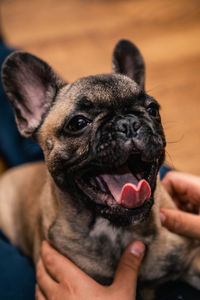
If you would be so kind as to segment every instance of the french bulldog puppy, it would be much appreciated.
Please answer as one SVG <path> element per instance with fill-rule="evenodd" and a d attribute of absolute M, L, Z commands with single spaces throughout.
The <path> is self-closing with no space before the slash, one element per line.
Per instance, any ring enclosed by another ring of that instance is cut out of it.
<path fill-rule="evenodd" d="M 113 73 L 82 78 L 71 84 L 65 83 L 47 63 L 26 52 L 15 52 L 8 57 L 3 66 L 2 77 L 5 90 L 14 110 L 19 130 L 23 136 L 32 138 L 38 142 L 43 150 L 45 158 L 45 163 L 28 164 L 8 171 L 0 178 L 0 227 L 9 238 L 13 244 L 19 247 L 37 263 L 41 241 L 45 239 L 54 247 L 100 283 L 107 285 L 111 283 L 121 254 L 130 241 L 137 239 L 142 240 L 147 245 L 147 251 L 140 270 L 139 279 L 140 283 L 139 294 L 142 299 L 152 299 L 154 294 L 145 292 L 146 288 L 154 289 L 157 285 L 169 280 L 182 279 L 200 289 L 200 243 L 170 232 L 161 226 L 159 215 L 160 207 L 176 207 L 160 183 L 157 175 L 165 156 L 165 138 L 160 118 L 158 102 L 146 93 L 144 88 L 145 74 L 144 61 L 137 47 L 128 40 L 120 40 L 113 51 Z"/>

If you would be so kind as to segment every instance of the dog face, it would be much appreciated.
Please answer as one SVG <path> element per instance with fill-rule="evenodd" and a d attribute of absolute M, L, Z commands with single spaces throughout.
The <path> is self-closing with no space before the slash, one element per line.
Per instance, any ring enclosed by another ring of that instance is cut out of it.
<path fill-rule="evenodd" d="M 57 186 L 64 192 L 71 194 L 67 201 L 71 201 L 75 207 L 87 207 L 119 226 L 132 224 L 140 222 L 148 216 L 153 203 L 153 196 L 156 184 L 156 178 L 158 170 L 164 159 L 165 140 L 159 113 L 159 106 L 155 99 L 146 94 L 144 87 L 144 65 L 142 57 L 138 49 L 128 41 L 122 40 L 116 45 L 113 55 L 113 74 L 98 75 L 82 78 L 71 84 L 64 83 L 46 63 L 27 53 L 19 52 L 12 54 L 5 63 L 3 69 L 3 80 L 6 92 L 14 107 L 19 129 L 24 136 L 32 136 L 38 141 L 43 149 L 47 166 Z"/>

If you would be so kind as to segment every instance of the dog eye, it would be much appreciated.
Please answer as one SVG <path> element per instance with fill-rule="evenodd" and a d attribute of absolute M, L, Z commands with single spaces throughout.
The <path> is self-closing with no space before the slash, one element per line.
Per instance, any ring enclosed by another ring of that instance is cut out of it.
<path fill-rule="evenodd" d="M 147 110 L 147 111 L 151 116 L 156 117 L 159 115 L 159 111 L 158 108 L 152 105 L 148 107 Z"/>
<path fill-rule="evenodd" d="M 72 118 L 70 122 L 67 124 L 66 129 L 70 130 L 71 131 L 75 132 L 79 131 L 88 125 L 91 121 L 86 118 L 82 116 L 77 116 L 73 118 Z"/>

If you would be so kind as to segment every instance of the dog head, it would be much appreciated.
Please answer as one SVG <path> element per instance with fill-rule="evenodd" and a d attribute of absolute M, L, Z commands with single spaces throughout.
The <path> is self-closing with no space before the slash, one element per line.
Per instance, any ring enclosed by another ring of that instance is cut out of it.
<path fill-rule="evenodd" d="M 145 219 L 148 215 L 152 206 L 157 174 L 164 158 L 165 148 L 165 139 L 159 113 L 159 103 L 145 92 L 144 83 L 145 68 L 142 56 L 136 46 L 126 40 L 120 40 L 113 51 L 113 73 L 86 77 L 82 78 L 71 84 L 65 83 L 45 62 L 30 54 L 23 52 L 16 52 L 8 57 L 3 66 L 2 77 L 5 90 L 14 108 L 18 128 L 22 135 L 36 139 L 43 149 L 47 166 L 57 186 L 64 192 L 70 193 L 70 199 L 76 207 L 86 206 L 97 214 L 101 215 L 117 225 L 124 225 L 135 224 Z"/>

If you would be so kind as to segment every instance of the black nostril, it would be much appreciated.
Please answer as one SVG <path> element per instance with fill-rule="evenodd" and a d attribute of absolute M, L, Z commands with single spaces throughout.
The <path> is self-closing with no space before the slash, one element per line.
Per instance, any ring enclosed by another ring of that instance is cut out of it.
<path fill-rule="evenodd" d="M 119 131 L 127 135 L 129 131 L 129 122 L 128 124 L 127 120 L 121 120 L 118 125 L 118 127 Z"/>
<path fill-rule="evenodd" d="M 135 120 L 132 124 L 132 128 L 134 132 L 137 132 L 140 127 L 140 123 L 136 121 Z"/>
<path fill-rule="evenodd" d="M 128 131 L 128 128 L 127 123 L 126 125 L 125 123 L 121 125 L 121 132 L 126 133 L 127 135 Z"/>

